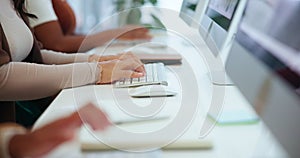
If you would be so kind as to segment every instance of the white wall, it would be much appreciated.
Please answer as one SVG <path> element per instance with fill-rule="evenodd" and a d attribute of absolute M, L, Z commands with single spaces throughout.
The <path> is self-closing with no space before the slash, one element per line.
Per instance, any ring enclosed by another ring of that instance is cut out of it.
<path fill-rule="evenodd" d="M 113 13 L 115 8 L 112 1 L 104 0 L 68 0 L 69 3 L 73 9 L 76 15 L 77 21 L 77 27 L 76 32 L 81 33 L 85 33 L 89 31 L 92 28 L 99 23 L 106 17 L 107 17 Z"/>
<path fill-rule="evenodd" d="M 76 32 L 79 33 L 86 33 L 96 25 L 100 23 L 101 21 L 110 16 L 114 13 L 116 13 L 116 8 L 114 4 L 114 0 L 68 0 L 69 3 L 73 9 L 76 15 L 77 19 L 77 27 Z M 158 0 L 158 6 L 161 7 L 170 9 L 178 11 L 180 11 L 182 0 Z M 112 28 L 116 26 L 116 24 L 112 24 L 108 27 L 107 22 L 103 28 L 104 29 Z"/>

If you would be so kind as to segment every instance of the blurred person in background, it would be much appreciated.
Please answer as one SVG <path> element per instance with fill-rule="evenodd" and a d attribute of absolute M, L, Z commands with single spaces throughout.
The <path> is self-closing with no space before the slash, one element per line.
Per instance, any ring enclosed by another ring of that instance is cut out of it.
<path fill-rule="evenodd" d="M 34 28 L 34 32 L 38 40 L 43 44 L 44 48 L 57 51 L 67 52 L 69 53 L 84 52 L 96 47 L 103 45 L 112 40 L 116 38 L 126 40 L 133 40 L 137 39 L 148 40 L 152 37 L 148 33 L 147 29 L 141 26 L 133 25 L 124 26 L 119 28 L 108 30 L 93 34 L 89 35 L 76 35 L 74 32 L 76 25 L 76 18 L 74 13 L 71 7 L 69 6 L 67 1 L 57 0 L 26 0 L 26 8 L 28 13 L 32 14 L 36 16 L 36 18 L 30 18 L 29 21 L 31 27 Z"/>

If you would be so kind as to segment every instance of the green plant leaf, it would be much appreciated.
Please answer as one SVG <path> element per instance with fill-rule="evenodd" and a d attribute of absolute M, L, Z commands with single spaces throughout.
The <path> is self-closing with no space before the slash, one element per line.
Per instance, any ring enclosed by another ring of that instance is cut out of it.
<path fill-rule="evenodd" d="M 160 18 L 158 18 L 153 14 L 151 14 L 151 16 L 154 20 L 156 24 L 155 23 L 155 27 L 162 28 L 162 29 L 166 29 L 166 28 L 163 23 L 158 19 Z"/>
<path fill-rule="evenodd" d="M 133 4 L 135 5 L 140 4 L 138 5 L 144 5 L 145 4 L 145 0 L 133 0 Z M 135 7 L 136 7 L 137 6 L 135 6 Z"/>
<path fill-rule="evenodd" d="M 152 5 L 156 5 L 158 1 L 156 0 L 149 0 L 149 1 Z"/>

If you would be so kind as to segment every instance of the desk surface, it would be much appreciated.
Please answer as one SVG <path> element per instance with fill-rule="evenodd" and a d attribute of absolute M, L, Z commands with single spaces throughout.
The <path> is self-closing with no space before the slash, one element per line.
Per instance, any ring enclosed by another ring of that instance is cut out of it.
<path fill-rule="evenodd" d="M 175 48 L 183 57 L 183 65 L 168 66 L 169 71 L 168 75 L 168 80 L 171 86 L 180 92 L 176 97 L 166 98 L 142 99 L 138 98 L 134 99 L 128 96 L 128 89 L 114 89 L 112 85 L 93 85 L 63 90 L 52 103 L 48 109 L 43 114 L 36 123 L 34 128 L 37 128 L 66 115 L 74 111 L 86 102 L 94 102 L 106 111 L 114 111 L 121 105 L 137 104 L 146 107 L 150 104 L 164 102 L 164 104 L 158 113 L 169 113 L 172 119 L 182 112 L 180 108 L 188 106 L 190 109 L 192 105 L 196 105 L 194 114 L 189 126 L 182 136 L 195 139 L 199 139 L 200 133 L 205 117 L 213 99 L 215 99 L 213 95 L 214 86 L 210 82 L 206 74 L 208 70 L 202 55 L 198 53 L 195 48 L 179 41 L 170 41 L 172 47 L 179 47 Z M 73 157 L 95 157 L 111 155 L 118 157 L 173 157 L 203 157 L 207 158 L 226 157 L 230 158 L 235 157 L 243 158 L 254 157 L 287 157 L 279 146 L 263 123 L 259 123 L 247 125 L 215 126 L 209 131 L 204 139 L 209 139 L 213 141 L 213 149 L 207 150 L 173 151 L 160 151 L 160 150 L 144 153 L 124 153 L 119 151 L 111 152 L 90 152 L 82 153 L 80 149 L 80 140 L 78 139 L 63 145 L 49 155 L 49 157 L 60 157 L 64 156 Z M 250 107 L 235 87 L 227 87 L 224 92 L 224 100 L 223 109 L 232 108 L 232 106 L 237 106 L 251 109 Z M 204 44 L 200 51 L 209 51 Z M 141 130 L 130 126 L 127 130 Z M 113 117 L 120 112 L 113 113 L 108 114 Z M 86 134 L 81 133 L 81 140 L 86 138 L 82 138 Z M 187 110 L 186 112 L 192 112 Z"/>

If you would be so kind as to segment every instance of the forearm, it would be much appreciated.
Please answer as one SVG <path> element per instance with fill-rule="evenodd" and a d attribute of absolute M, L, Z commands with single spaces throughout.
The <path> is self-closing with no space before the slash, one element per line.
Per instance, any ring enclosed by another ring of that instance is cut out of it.
<path fill-rule="evenodd" d="M 70 53 L 85 52 L 90 50 L 96 47 L 104 45 L 108 42 L 115 38 L 116 38 L 121 35 L 120 31 L 116 30 L 110 30 L 97 33 L 85 36 L 79 35 L 69 35 L 61 36 L 57 41 L 53 42 L 45 42 L 44 44 L 44 48 L 62 52 Z"/>
<path fill-rule="evenodd" d="M 89 62 L 90 55 L 81 53 L 71 54 L 69 54 L 58 52 L 53 51 L 49 50 L 41 50 L 41 55 L 42 53 L 43 60 L 45 64 L 65 64 L 74 63 L 85 62 Z"/>
<path fill-rule="evenodd" d="M 98 81 L 100 70 L 97 63 L 81 63 L 62 65 L 45 65 L 14 62 L 9 63 L 0 67 L 0 101 L 23 100 L 31 100 L 51 96 L 57 94 L 61 90 L 65 88 L 75 87 L 89 84 L 93 84 Z"/>
<path fill-rule="evenodd" d="M 100 46 L 111 40 L 114 36 L 115 33 L 110 34 L 108 31 L 104 31 L 106 32 L 102 32 L 91 35 L 86 36 L 82 35 L 66 35 L 57 37 L 54 41 L 49 41 L 46 39 L 43 40 L 43 47 L 46 49 L 52 50 L 60 52 L 71 53 L 85 52 L 90 50 L 98 46 Z"/>
<path fill-rule="evenodd" d="M 120 38 L 120 37 L 128 32 L 125 31 L 121 29 L 111 29 L 113 30 L 108 30 L 84 36 L 85 35 L 65 35 L 54 37 L 49 36 L 49 39 L 46 38 L 42 40 L 44 48 L 61 52 L 71 53 L 84 52 L 88 51 L 96 47 L 101 46 L 106 44 L 111 40 Z M 147 39 L 145 36 L 143 39 Z M 127 30 L 130 31 L 132 30 Z"/>
<path fill-rule="evenodd" d="M 69 52 L 73 53 L 80 52 L 85 52 L 90 50 L 96 47 L 104 45 L 108 42 L 112 40 L 120 37 L 124 33 L 122 30 L 118 29 L 114 29 L 112 30 L 108 30 L 92 34 L 86 35 L 88 36 L 74 35 L 67 35 L 63 37 L 62 37 L 60 42 L 57 42 L 58 47 L 60 47 L 60 49 L 57 49 L 63 52 Z"/>
<path fill-rule="evenodd" d="M 57 65 L 74 63 L 91 62 L 101 62 L 105 61 L 118 59 L 121 56 L 119 55 L 115 55 L 101 56 L 94 54 L 91 55 L 82 53 L 70 54 L 62 53 L 49 50 L 41 50 L 41 52 L 43 59 L 44 64 L 55 64 Z"/>
<path fill-rule="evenodd" d="M 95 45 L 94 44 L 89 42 L 85 42 L 86 40 L 86 36 L 80 35 L 65 35 L 58 38 L 57 37 L 55 41 L 47 42 L 48 41 L 43 42 L 43 45 L 45 49 L 55 50 L 56 51 L 68 53 L 72 53 L 85 52 L 95 47 Z M 81 44 L 86 43 L 83 45 Z"/>
<path fill-rule="evenodd" d="M 34 27 L 34 31 L 37 39 L 43 43 L 45 49 L 53 50 L 61 52 L 71 53 L 84 52 L 94 48 L 105 44 L 113 39 L 121 37 L 128 39 L 149 39 L 149 35 L 147 34 L 148 30 L 142 27 L 138 26 L 132 26 L 124 27 L 116 29 L 109 30 L 97 33 L 93 33 L 88 35 L 65 35 L 62 30 L 58 21 L 54 20 Z"/>

